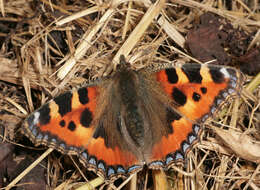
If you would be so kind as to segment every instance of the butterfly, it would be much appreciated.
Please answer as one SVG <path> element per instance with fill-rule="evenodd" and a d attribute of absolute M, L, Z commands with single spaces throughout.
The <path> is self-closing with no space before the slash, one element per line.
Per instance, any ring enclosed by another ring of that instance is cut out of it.
<path fill-rule="evenodd" d="M 213 65 L 189 63 L 181 65 L 169 63 L 154 67 L 149 67 L 133 71 L 122 55 L 119 68 L 109 76 L 94 81 L 81 88 L 67 92 L 53 99 L 29 115 L 25 121 L 22 129 L 24 134 L 36 145 L 45 145 L 67 154 L 76 154 L 89 170 L 93 171 L 108 180 L 113 180 L 140 171 L 145 165 L 151 169 L 168 169 L 176 163 L 185 161 L 187 154 L 199 140 L 203 123 L 210 117 L 217 112 L 230 96 L 237 93 L 241 85 L 241 79 L 240 72 L 232 68 Z"/>

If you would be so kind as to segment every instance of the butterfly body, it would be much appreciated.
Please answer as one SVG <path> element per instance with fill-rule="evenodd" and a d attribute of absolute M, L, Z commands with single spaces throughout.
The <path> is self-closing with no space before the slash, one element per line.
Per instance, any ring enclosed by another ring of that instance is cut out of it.
<path fill-rule="evenodd" d="M 235 69 L 215 66 L 194 64 L 186 64 L 179 66 L 168 64 L 157 70 L 143 69 L 136 71 L 127 66 L 123 66 L 111 76 L 99 81 L 96 85 L 92 84 L 74 91 L 68 92 L 55 98 L 31 114 L 25 121 L 23 132 L 37 145 L 41 144 L 53 147 L 64 153 L 77 154 L 86 166 L 91 170 L 108 179 L 115 179 L 119 177 L 128 175 L 142 169 L 145 164 L 150 168 L 169 168 L 179 161 L 184 161 L 187 154 L 194 144 L 198 141 L 203 122 L 217 111 L 229 96 L 237 92 L 240 87 L 240 74 Z"/>

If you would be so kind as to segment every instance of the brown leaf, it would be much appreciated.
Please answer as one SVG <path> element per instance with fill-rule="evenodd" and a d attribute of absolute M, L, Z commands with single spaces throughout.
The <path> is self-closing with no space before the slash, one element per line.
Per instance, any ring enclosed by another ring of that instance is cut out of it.
<path fill-rule="evenodd" d="M 227 37 L 227 34 L 219 29 L 221 25 L 221 24 L 218 20 L 218 16 L 211 14 L 205 14 L 200 17 L 200 22 L 202 23 L 196 26 L 198 27 L 194 29 L 189 32 L 188 31 L 186 44 L 193 56 L 203 62 L 211 61 L 212 60 L 217 59 L 218 62 L 222 64 L 230 61 L 230 59 L 224 49 L 223 45 Z"/>

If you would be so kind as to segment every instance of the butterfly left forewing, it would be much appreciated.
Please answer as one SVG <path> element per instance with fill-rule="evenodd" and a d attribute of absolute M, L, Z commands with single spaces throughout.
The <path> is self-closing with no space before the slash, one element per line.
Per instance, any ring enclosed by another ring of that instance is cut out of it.
<path fill-rule="evenodd" d="M 59 150 L 63 152 L 70 153 L 78 153 L 83 146 L 82 145 L 86 144 L 91 137 L 93 133 L 93 127 L 91 124 L 96 107 L 97 88 L 96 86 L 82 88 L 74 91 L 67 92 L 55 98 L 35 111 L 25 120 L 23 130 L 24 134 L 33 142 L 37 145 L 41 144 L 50 146 Z"/>

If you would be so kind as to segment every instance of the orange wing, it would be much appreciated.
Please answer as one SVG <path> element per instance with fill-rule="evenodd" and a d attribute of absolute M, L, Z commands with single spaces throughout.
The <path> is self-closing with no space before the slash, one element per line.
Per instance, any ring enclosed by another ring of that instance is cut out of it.
<path fill-rule="evenodd" d="M 169 167 L 176 162 L 185 160 L 186 155 L 194 143 L 198 141 L 200 132 L 202 127 L 199 124 L 203 122 L 217 111 L 229 96 L 237 92 L 240 87 L 240 74 L 235 69 L 208 65 L 201 66 L 200 64 L 184 64 L 183 66 L 179 67 L 170 68 L 157 72 L 156 75 L 157 80 L 161 85 L 165 93 L 169 95 L 169 96 L 177 106 L 167 114 L 168 121 L 167 121 L 172 128 L 172 133 L 162 137 L 161 141 L 154 145 L 151 158 L 150 168 L 155 168 L 159 166 L 165 166 Z"/>
<path fill-rule="evenodd" d="M 97 128 L 93 123 L 97 107 L 98 87 L 85 87 L 76 91 L 68 92 L 55 98 L 31 114 L 25 121 L 23 131 L 26 136 L 37 145 L 46 145 L 54 148 L 64 153 L 80 155 L 80 159 L 86 164 L 89 169 L 96 172 L 106 178 L 111 178 L 115 176 L 124 175 L 135 171 L 141 169 L 135 156 L 130 152 L 121 150 L 120 147 L 114 146 L 108 146 L 109 142 L 108 138 L 102 128 Z"/>

